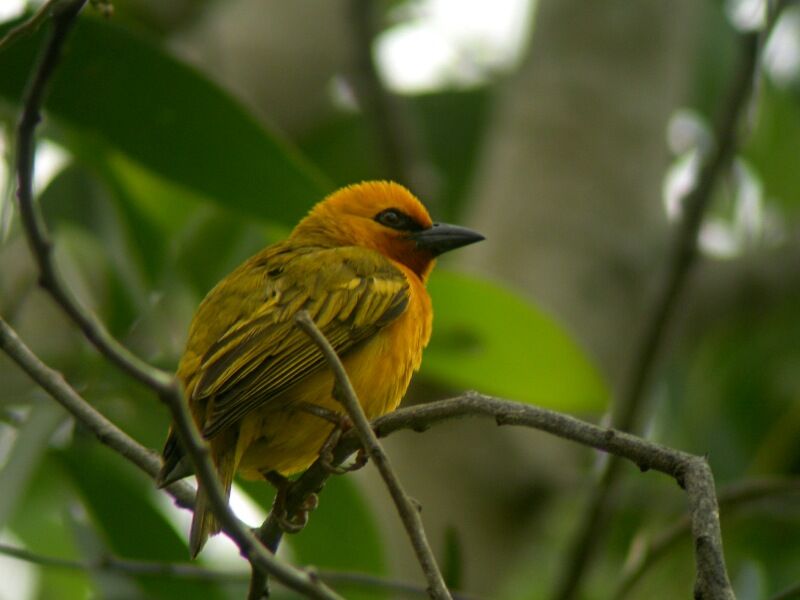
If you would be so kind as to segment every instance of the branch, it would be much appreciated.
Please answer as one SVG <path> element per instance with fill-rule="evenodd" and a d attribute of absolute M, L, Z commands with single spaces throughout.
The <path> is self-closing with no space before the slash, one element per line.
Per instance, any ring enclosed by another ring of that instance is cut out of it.
<path fill-rule="evenodd" d="M 623 600 L 646 572 L 664 556 L 671 547 L 690 531 L 691 525 L 690 520 L 685 516 L 653 538 L 652 542 L 639 555 L 638 559 L 627 566 L 622 572 L 622 576 L 613 597 L 619 600 Z M 792 479 L 773 479 L 745 481 L 727 486 L 718 493 L 720 511 L 734 510 L 748 504 L 772 497 L 800 493 L 800 478 Z"/>
<path fill-rule="evenodd" d="M 4 320 L 0 317 L 0 348 L 37 384 L 49 395 L 60 404 L 80 423 L 93 433 L 98 440 L 154 479 L 161 468 L 161 459 L 154 453 L 139 444 L 82 398 L 65 380 L 62 374 L 44 364 L 24 343 Z M 190 509 L 194 506 L 194 491 L 186 482 L 178 482 L 165 488 L 176 500 L 179 506 Z"/>
<path fill-rule="evenodd" d="M 401 409 L 375 420 L 372 425 L 377 435 L 382 437 L 403 429 L 423 431 L 432 426 L 451 419 L 472 416 L 491 417 L 500 425 L 513 425 L 534 428 L 596 449 L 605 451 L 634 463 L 643 471 L 652 469 L 671 476 L 685 489 L 689 504 L 689 518 L 695 546 L 696 580 L 696 599 L 730 600 L 734 598 L 725 568 L 716 498 L 711 470 L 705 458 L 679 451 L 617 430 L 600 427 L 560 413 L 529 405 L 491 397 L 472 392 L 463 396 L 419 406 Z M 335 456 L 348 455 L 358 449 L 360 443 L 352 431 L 343 436 L 335 451 Z"/>
<path fill-rule="evenodd" d="M 384 451 L 369 423 L 342 363 L 333 348 L 306 311 L 302 311 L 294 318 L 298 325 L 320 349 L 332 369 L 335 379 L 334 397 L 342 404 L 350 419 L 361 444 L 369 458 L 373 460 L 391 495 L 429 585 L 429 592 L 432 598 L 439 600 L 452 599 L 447 588 L 427 540 L 420 515 L 420 508 L 405 492 Z"/>
<path fill-rule="evenodd" d="M 237 584 L 246 584 L 248 576 L 243 573 L 227 572 L 183 563 L 148 561 L 122 558 L 112 555 L 104 556 L 97 560 L 78 560 L 42 555 L 22 548 L 0 543 L 0 554 L 33 564 L 48 567 L 91 572 L 95 571 L 114 572 L 138 576 Z M 355 572 L 320 570 L 317 574 L 322 580 L 328 583 L 396 592 L 411 597 L 427 597 L 427 590 L 421 586 L 401 581 L 391 580 L 365 573 Z M 478 600 L 472 596 L 462 594 L 454 596 L 454 600 Z"/>
<path fill-rule="evenodd" d="M 0 52 L 4 51 L 14 43 L 20 39 L 35 32 L 50 15 L 55 5 L 62 0 L 47 0 L 30 18 L 9 30 L 0 40 Z"/>
<path fill-rule="evenodd" d="M 158 456 L 136 442 L 85 401 L 75 390 L 68 385 L 61 374 L 42 363 L 18 337 L 12 328 L 0 318 L 0 347 L 43 389 L 70 412 L 78 421 L 84 425 L 103 443 L 155 479 L 161 467 L 161 462 Z M 194 431 L 189 433 L 188 441 L 182 438 L 182 443 L 193 459 L 200 479 L 205 487 L 215 484 L 218 495 L 214 503 L 212 487 L 209 496 L 215 516 L 219 518 L 225 532 L 238 546 L 242 555 L 260 570 L 274 574 L 285 585 L 310 597 L 329 600 L 339 597 L 317 581 L 315 576 L 281 562 L 267 552 L 244 524 L 235 517 L 229 508 L 199 432 L 193 427 Z M 173 397 L 166 400 L 172 410 L 179 433 L 187 434 L 187 418 L 192 423 L 179 390 L 176 388 Z M 194 490 L 184 482 L 177 482 L 167 487 L 166 491 L 175 498 L 179 506 L 190 509 L 194 506 Z M 198 442 L 203 459 L 198 460 L 196 455 Z M 175 404 L 183 409 L 175 412 Z"/>
<path fill-rule="evenodd" d="M 634 351 L 628 379 L 619 398 L 612 411 L 612 427 L 631 432 L 636 429 L 647 385 L 652 375 L 667 330 L 672 320 L 692 267 L 697 259 L 697 237 L 718 179 L 728 167 L 736 152 L 741 116 L 752 93 L 754 80 L 758 65 L 760 37 L 757 33 L 741 34 L 741 59 L 727 96 L 727 100 L 714 129 L 714 147 L 702 163 L 695 186 L 683 201 L 683 219 L 675 239 L 662 289 L 644 325 L 643 332 Z M 601 536 L 609 499 L 619 474 L 619 462 L 611 459 L 607 464 L 591 496 L 582 522 L 574 537 L 555 598 L 562 600 L 573 598 L 577 593 L 594 549 Z"/>
<path fill-rule="evenodd" d="M 34 131 L 41 118 L 41 110 L 49 81 L 59 61 L 64 44 L 77 16 L 87 0 L 64 0 L 53 7 L 53 28 L 29 80 L 23 98 L 23 107 L 16 131 L 16 167 L 20 216 L 28 243 L 39 270 L 39 283 L 55 300 L 95 347 L 112 362 L 129 375 L 162 394 L 168 390 L 172 377 L 139 359 L 115 340 L 92 312 L 83 307 L 62 281 L 54 263 L 53 248 L 40 208 L 34 199 L 32 188 L 35 150 Z"/>

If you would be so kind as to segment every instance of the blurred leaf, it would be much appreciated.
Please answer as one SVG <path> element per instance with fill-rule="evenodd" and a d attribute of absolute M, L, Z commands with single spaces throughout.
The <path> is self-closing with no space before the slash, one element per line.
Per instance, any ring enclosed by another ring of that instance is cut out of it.
<path fill-rule="evenodd" d="M 331 188 L 321 175 L 285 142 L 269 132 L 224 91 L 144 37 L 111 22 L 81 17 L 67 45 L 64 59 L 54 75 L 46 109 L 66 133 L 115 149 L 148 169 L 236 211 L 256 217 L 292 224 Z M 40 32 L 0 53 L 0 97 L 11 104 L 18 102 L 44 33 Z M 81 143 L 68 135 L 64 145 L 71 148 Z M 0 33 L 12 26 L 9 22 Z"/>
<path fill-rule="evenodd" d="M 433 337 L 422 362 L 422 374 L 441 381 L 455 388 L 473 388 L 482 392 L 547 407 L 570 411 L 602 410 L 610 395 L 597 369 L 567 333 L 550 317 L 525 300 L 502 287 L 462 275 L 439 271 L 431 277 L 429 286 L 434 308 Z"/>
<path fill-rule="evenodd" d="M 332 178 L 336 186 L 342 186 L 354 182 L 378 178 L 382 178 L 381 167 L 378 151 L 362 116 L 358 114 L 337 114 L 313 128 L 299 140 L 299 145 L 304 154 Z"/>
<path fill-rule="evenodd" d="M 44 555 L 68 558 L 81 558 L 76 550 L 72 532 L 67 526 L 64 515 L 72 498 L 69 479 L 65 478 L 63 470 L 54 453 L 50 451 L 46 458 L 32 474 L 32 480 L 28 492 L 19 507 L 11 524 L 12 530 L 21 538 L 28 549 Z M 47 600 L 54 598 L 61 600 L 83 600 L 90 596 L 91 584 L 88 574 L 82 571 L 47 567 L 40 567 L 36 598 Z"/>
<path fill-rule="evenodd" d="M 775 201 L 788 210 L 800 210 L 800 171 L 797 160 L 800 155 L 800 99 L 789 91 L 778 88 L 767 79 L 763 79 L 760 89 L 757 120 L 755 128 L 744 149 L 744 155 L 756 170 L 763 185 L 767 199 Z"/>
<path fill-rule="evenodd" d="M 420 150 L 433 170 L 435 197 L 422 199 L 432 210 L 437 220 L 458 221 L 472 176 L 475 170 L 475 163 L 481 146 L 489 112 L 490 94 L 489 89 L 480 88 L 471 90 L 433 93 L 404 98 L 419 134 Z M 330 175 L 339 187 L 357 181 L 385 177 L 370 130 L 360 114 L 338 114 L 313 129 L 301 139 L 300 146 L 304 153 Z"/>
<path fill-rule="evenodd" d="M 463 561 L 462 540 L 456 528 L 452 526 L 448 526 L 445 531 L 444 556 L 442 560 L 442 574 L 445 582 L 450 589 L 460 589 L 463 584 Z"/>
<path fill-rule="evenodd" d="M 66 414 L 62 407 L 48 399 L 33 404 L 25 423 L 17 430 L 14 442 L 0 472 L 0 529 L 1 531 L 13 514 L 20 499 L 24 497 L 29 483 L 47 450 L 49 441 L 60 422 L 64 421 Z"/>
<path fill-rule="evenodd" d="M 700 20 L 695 29 L 703 35 L 695 35 L 693 39 L 693 79 L 690 91 L 690 106 L 701 113 L 707 120 L 714 122 L 719 107 L 723 106 L 736 65 L 739 48 L 735 31 L 732 27 L 726 11 L 726 2 L 710 2 L 697 5 L 697 14 Z"/>
<path fill-rule="evenodd" d="M 121 557 L 153 561 L 188 562 L 188 550 L 185 542 L 175 531 L 153 501 L 150 481 L 136 473 L 120 459 L 91 440 L 76 439 L 72 446 L 62 453 L 63 463 L 81 495 L 94 523 L 112 552 Z M 147 598 L 193 598 L 213 599 L 224 597 L 215 583 L 165 578 L 138 576 L 137 580 Z"/>
<path fill-rule="evenodd" d="M 134 234 L 126 227 L 104 189 L 86 169 L 77 162 L 68 166 L 55 176 L 41 194 L 40 201 L 46 220 L 56 239 L 57 251 L 62 258 L 69 253 L 69 259 L 79 263 L 82 252 L 94 260 L 93 269 L 79 267 L 78 271 L 86 275 L 90 282 L 101 282 L 112 299 L 102 303 L 104 321 L 113 334 L 119 335 L 126 331 L 146 304 L 146 295 L 139 264 L 131 250 Z M 103 270 L 96 269 L 96 257 L 101 257 L 108 263 Z M 101 290 L 95 289 L 92 294 L 95 298 L 101 296 Z"/>
<path fill-rule="evenodd" d="M 444 92 L 414 96 L 409 100 L 420 127 L 420 135 L 434 167 L 439 171 L 441 188 L 437 192 L 436 220 L 458 222 L 463 216 L 464 201 L 467 197 L 488 122 L 491 94 L 490 88 L 477 88 L 469 90 Z"/>
<path fill-rule="evenodd" d="M 106 545 L 92 528 L 91 524 L 85 520 L 85 516 L 78 510 L 65 511 L 65 517 L 69 524 L 72 534 L 81 556 L 86 562 L 100 563 L 110 553 Z M 141 597 L 136 581 L 132 575 L 112 570 L 97 569 L 88 571 L 94 583 L 95 593 L 106 600 L 125 600 Z"/>
<path fill-rule="evenodd" d="M 321 568 L 348 571 L 352 570 L 380 575 L 385 573 L 385 561 L 381 536 L 371 511 L 358 487 L 352 478 L 338 476 L 330 478 L 319 497 L 319 507 L 310 514 L 309 522 L 305 529 L 298 534 L 284 537 L 284 541 L 290 544 L 297 563 Z M 270 508 L 274 494 L 269 485 L 263 482 L 239 481 L 243 489 L 268 512 Z M 371 590 L 367 591 L 354 586 L 345 594 L 348 599 L 370 599 L 385 598 L 386 594 Z"/>

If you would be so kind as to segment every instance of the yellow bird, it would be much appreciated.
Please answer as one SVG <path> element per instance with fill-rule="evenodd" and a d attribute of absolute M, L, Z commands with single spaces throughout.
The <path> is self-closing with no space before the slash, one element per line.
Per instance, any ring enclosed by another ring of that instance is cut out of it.
<path fill-rule="evenodd" d="M 297 326 L 293 316 L 305 309 L 339 354 L 369 420 L 394 410 L 401 401 L 431 335 L 432 308 L 425 284 L 439 254 L 484 239 L 480 234 L 466 228 L 433 222 L 425 208 L 406 188 L 392 182 L 367 182 L 343 188 L 314 206 L 286 240 L 267 247 L 237 268 L 209 292 L 192 320 L 185 352 L 177 370 L 197 426 L 210 444 L 212 458 L 227 494 L 236 471 L 248 478 L 260 478 L 276 473 L 284 477 L 305 470 L 316 458 L 335 424 L 306 410 L 309 405 L 343 415 L 343 409 L 332 396 L 334 381 L 320 350 Z M 190 550 L 195 557 L 209 536 L 220 530 L 200 488 L 191 529 Z M 163 486 L 191 473 L 174 431 L 170 431 L 163 451 L 164 463 L 158 482 Z"/>

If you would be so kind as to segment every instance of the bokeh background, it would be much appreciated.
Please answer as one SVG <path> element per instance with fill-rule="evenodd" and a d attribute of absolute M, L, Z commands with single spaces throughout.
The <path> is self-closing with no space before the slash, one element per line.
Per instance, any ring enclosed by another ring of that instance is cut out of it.
<path fill-rule="evenodd" d="M 552 408 L 600 423 L 627 383 L 644 325 L 662 287 L 684 197 L 695 181 L 701 159 L 715 143 L 711 132 L 737 68 L 741 32 L 764 26 L 764 1 L 660 0 L 585 2 L 578 0 L 292 0 L 115 0 L 112 19 L 87 6 L 54 79 L 37 150 L 36 190 L 55 240 L 57 260 L 71 288 L 134 353 L 166 369 L 175 368 L 193 310 L 212 285 L 251 253 L 284 235 L 314 202 L 342 184 L 373 178 L 396 178 L 420 196 L 436 218 L 476 227 L 488 240 L 445 259 L 430 283 L 436 312 L 434 337 L 406 403 L 433 401 L 471 389 Z M 699 254 L 646 387 L 638 429 L 656 441 L 708 456 L 720 487 L 779 482 L 782 493 L 756 493 L 721 509 L 728 566 L 739 599 L 765 599 L 800 581 L 800 126 L 800 8 L 789 3 L 763 47 L 753 99 L 743 114 L 738 154 L 719 180 L 698 237 Z M 421 502 L 429 537 L 452 585 L 478 598 L 552 599 L 604 456 L 540 433 L 474 420 L 391 436 L 385 444 L 411 494 Z M 188 514 L 174 508 L 146 477 L 95 441 L 9 362 L 0 356 L 0 542 L 49 556 L 100 562 L 106 557 L 185 562 Z M 160 448 L 168 423 L 167 412 L 150 394 L 102 360 L 40 289 L 13 203 L 13 130 L 22 89 L 42 39 L 42 31 L 0 52 L 0 311 L 30 346 L 99 409 L 146 446 Z M 694 570 L 690 539 L 684 533 L 626 591 L 619 584 L 685 513 L 685 495 L 669 479 L 627 466 L 577 598 L 690 598 Z M 358 571 L 421 584 L 422 578 L 387 494 L 371 467 L 329 483 L 307 529 L 283 545 L 287 559 L 329 570 Z M 247 566 L 225 539 L 214 539 L 199 563 L 245 577 L 241 582 L 196 582 L 115 572 L 41 567 L 0 555 L 0 599 L 243 598 Z M 240 482 L 232 498 L 237 514 L 255 526 L 272 500 L 267 484 Z M 4 32 L 33 4 L 3 0 L 0 10 Z M 340 588 L 347 598 L 389 598 L 391 593 L 350 586 Z"/>

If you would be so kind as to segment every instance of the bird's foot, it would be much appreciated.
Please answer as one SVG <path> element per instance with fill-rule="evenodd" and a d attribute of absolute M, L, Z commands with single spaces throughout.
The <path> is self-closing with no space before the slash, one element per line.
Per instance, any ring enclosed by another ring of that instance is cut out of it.
<path fill-rule="evenodd" d="M 276 471 L 263 472 L 263 477 L 276 488 L 277 492 L 273 504 L 272 511 L 278 524 L 285 533 L 298 533 L 307 525 L 309 513 L 317 508 L 319 503 L 318 496 L 312 492 L 305 498 L 297 509 L 290 514 L 286 506 L 288 494 L 293 482 Z"/>

